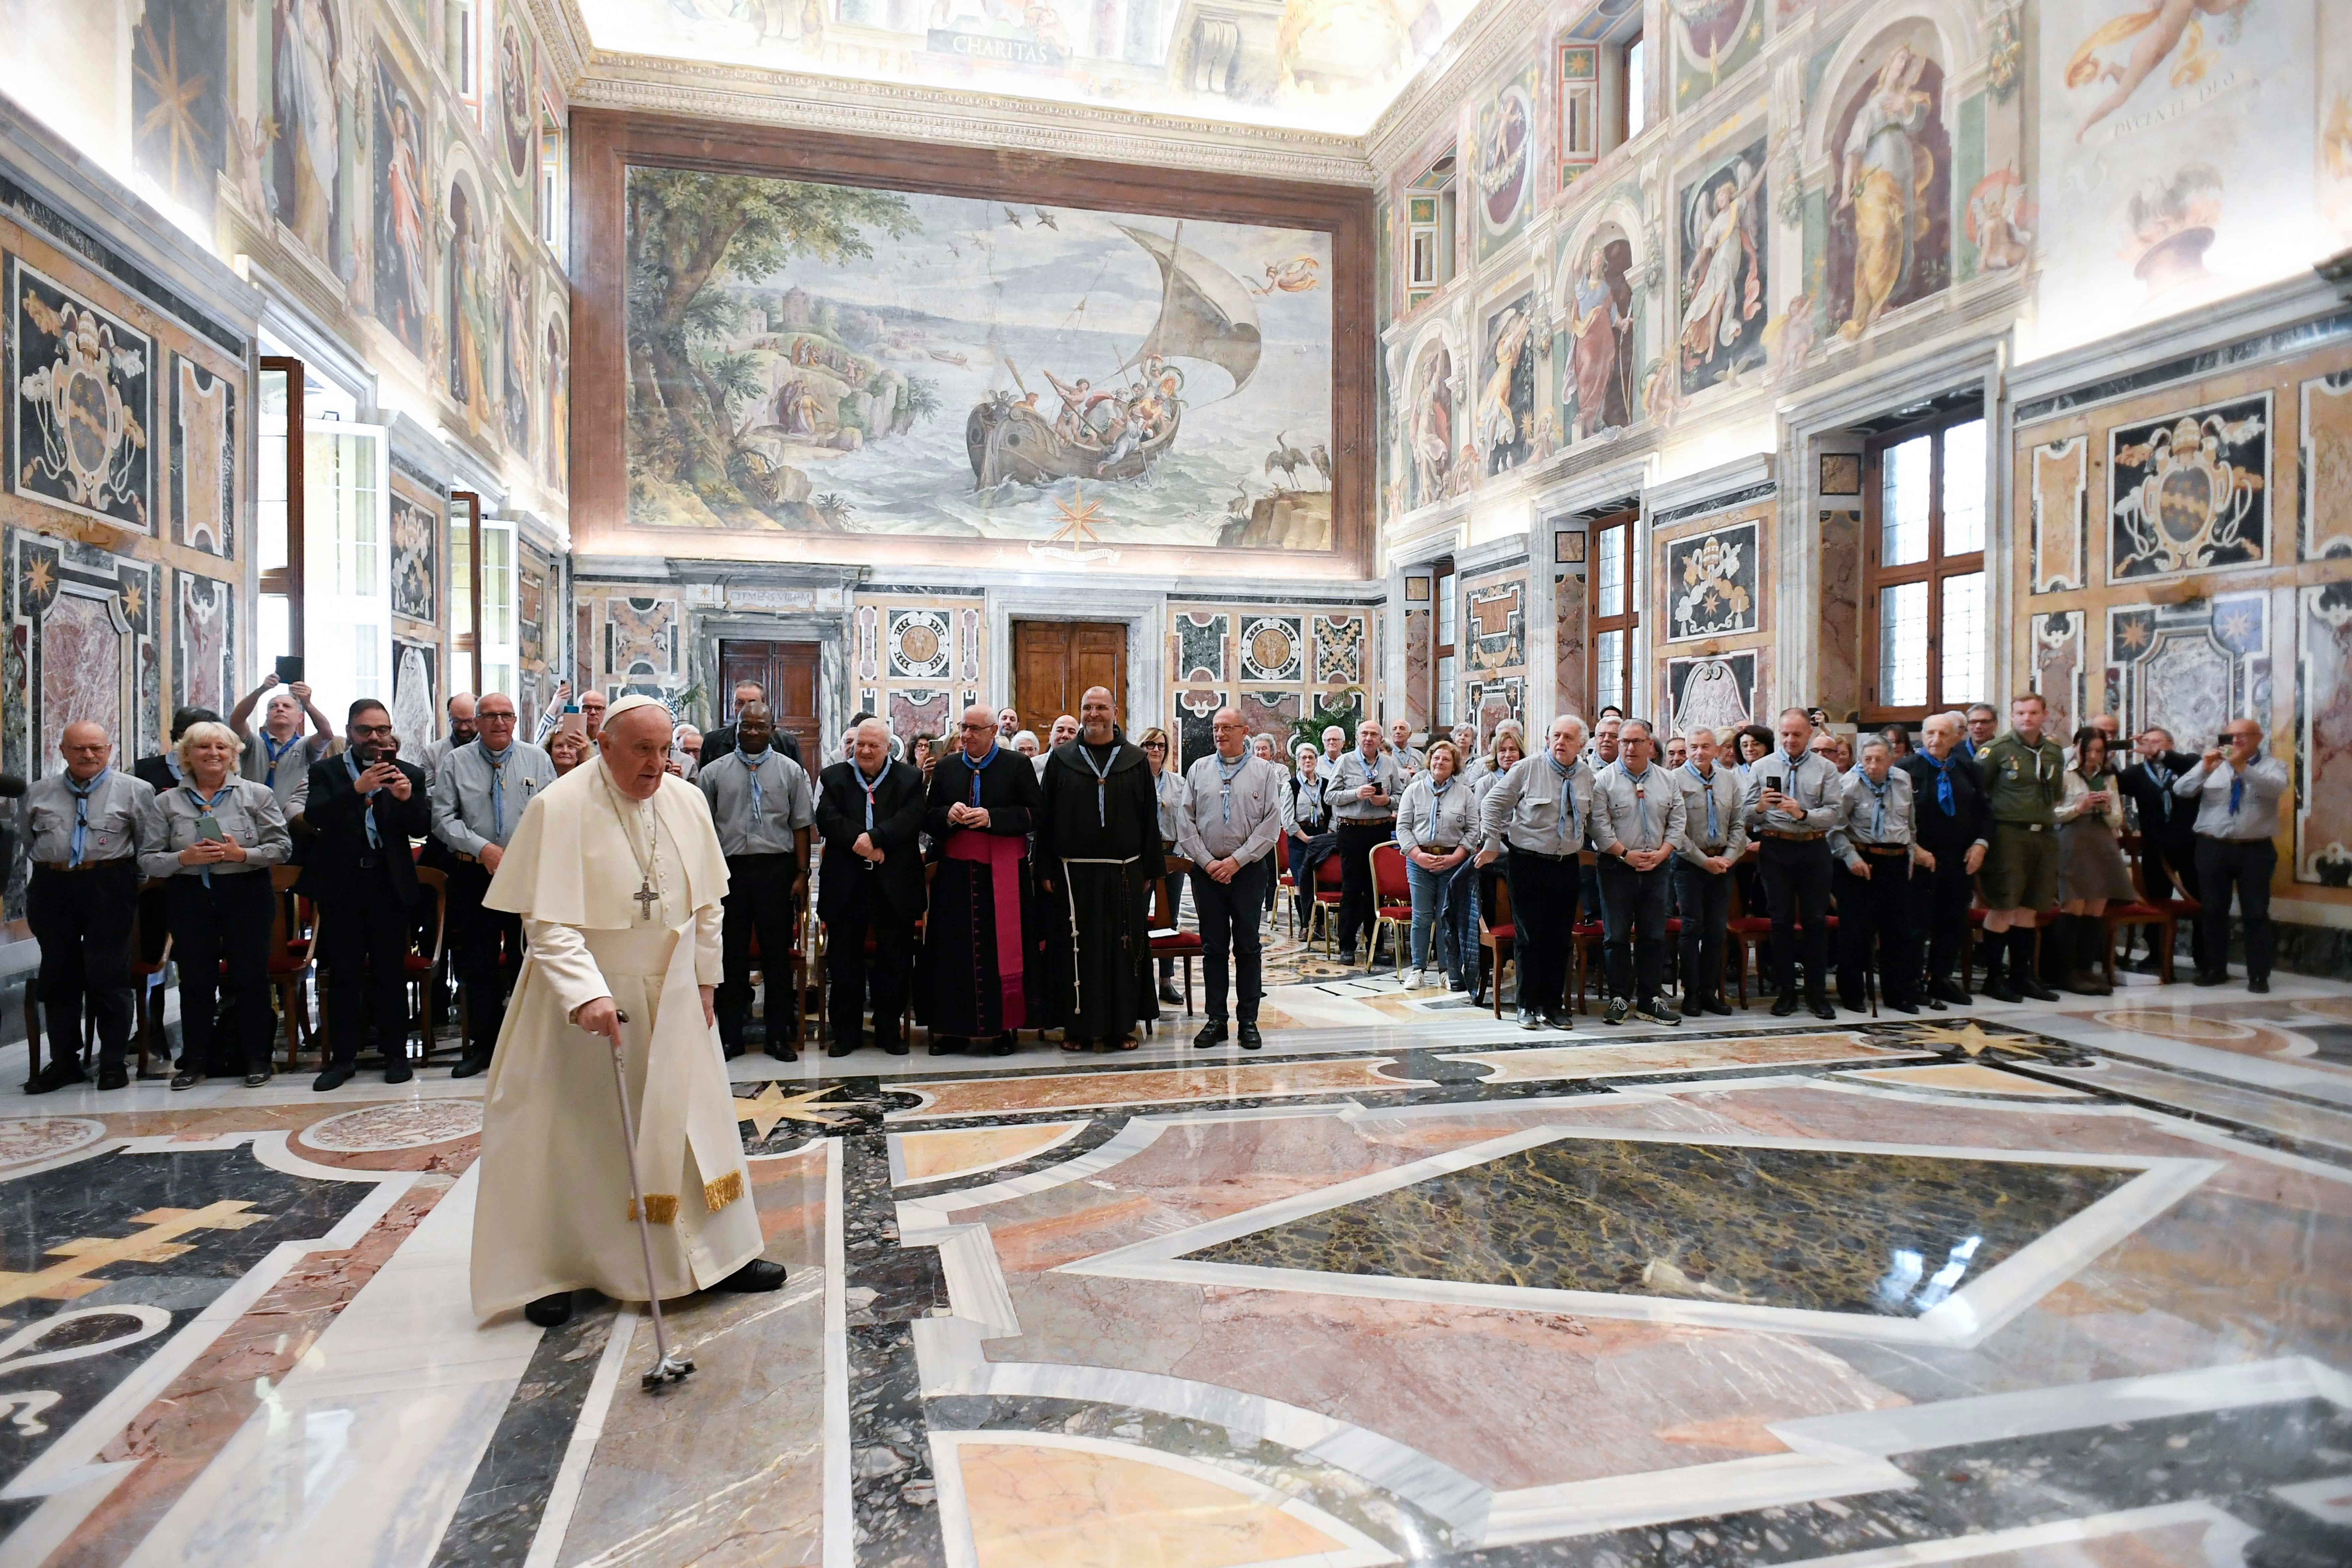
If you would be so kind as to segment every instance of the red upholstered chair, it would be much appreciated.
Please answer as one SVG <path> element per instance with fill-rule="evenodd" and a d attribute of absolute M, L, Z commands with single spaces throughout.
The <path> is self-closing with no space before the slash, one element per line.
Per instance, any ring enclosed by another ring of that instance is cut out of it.
<path fill-rule="evenodd" d="M 1748 1005 L 1748 977 L 1752 961 L 1760 976 L 1765 951 L 1770 936 L 1770 921 L 1766 915 L 1747 911 L 1739 879 L 1735 878 L 1730 890 L 1727 928 L 1726 958 L 1736 981 L 1740 1006 L 1744 1011 Z"/>
<path fill-rule="evenodd" d="M 2177 920 L 2168 908 L 2137 901 L 2107 903 L 2102 916 L 2105 939 L 2102 955 L 2106 981 L 2112 989 L 2116 981 L 2116 942 L 2117 931 L 2129 927 L 2151 927 L 2151 943 L 2158 954 L 2160 981 L 2171 984 L 2174 977 L 2173 950 Z"/>
<path fill-rule="evenodd" d="M 270 984 L 278 994 L 286 1036 L 286 1067 L 290 1071 L 299 1065 L 299 1050 L 305 1043 L 319 1043 L 305 994 L 314 963 L 316 911 L 310 900 L 297 896 L 292 890 L 301 873 L 300 867 L 283 865 L 269 868 L 275 906 L 268 966 Z M 322 1042 L 319 1049 L 322 1067 L 325 1054 Z"/>
<path fill-rule="evenodd" d="M 1187 1017 L 1193 1012 L 1194 958 L 1203 950 L 1198 931 L 1190 931 L 1174 929 L 1174 916 L 1169 897 L 1170 879 L 1189 874 L 1193 863 L 1182 857 L 1171 856 L 1166 858 L 1166 876 L 1153 882 L 1153 900 L 1150 949 L 1153 958 L 1181 957 L 1184 977 L 1184 1007 Z"/>
<path fill-rule="evenodd" d="M 1567 998 L 1570 1011 L 1591 1012 L 1588 991 L 1601 970 L 1601 952 L 1605 937 L 1605 923 L 1597 920 L 1580 920 L 1572 928 L 1571 972 Z"/>
<path fill-rule="evenodd" d="M 1374 845 L 1370 855 L 1375 894 L 1374 923 L 1368 960 L 1376 953 L 1381 931 L 1389 931 L 1396 973 L 1401 978 L 1405 969 L 1412 914 L 1407 863 L 1401 847 L 1391 838 Z"/>
<path fill-rule="evenodd" d="M 1295 939 L 1297 933 L 1296 879 L 1288 863 L 1288 835 L 1278 834 L 1275 842 L 1277 889 L 1288 920 L 1290 931 Z"/>
<path fill-rule="evenodd" d="M 430 896 L 429 927 L 420 920 L 411 949 L 404 958 L 405 977 L 415 1010 L 410 1022 L 423 1034 L 423 1060 L 430 1061 L 436 1044 L 429 1025 L 429 993 L 442 956 L 446 932 L 446 876 L 442 870 L 419 866 L 416 871 L 418 886 Z"/>
<path fill-rule="evenodd" d="M 1342 882 L 1339 858 L 1335 854 L 1325 858 L 1317 867 L 1314 879 L 1313 904 L 1310 910 L 1310 926 L 1306 938 L 1311 943 L 1318 923 L 1326 942 L 1327 956 L 1336 952 L 1336 918 L 1341 897 Z"/>
<path fill-rule="evenodd" d="M 1501 1016 L 1500 987 L 1504 966 L 1515 959 L 1515 925 L 1511 913 L 1507 879 L 1497 878 L 1495 884 L 1495 909 L 1491 911 L 1479 934 L 1482 955 L 1487 965 L 1487 979 L 1493 989 L 1493 1013 L 1497 1021 Z"/>

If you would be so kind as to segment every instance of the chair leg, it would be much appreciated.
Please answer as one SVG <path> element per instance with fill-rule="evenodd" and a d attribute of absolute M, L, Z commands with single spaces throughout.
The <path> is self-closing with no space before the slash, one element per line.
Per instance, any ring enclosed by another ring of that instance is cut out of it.
<path fill-rule="evenodd" d="M 1188 1017 L 1193 1015 L 1193 989 L 1194 969 L 1192 955 L 1189 952 L 1184 955 L 1184 975 L 1185 1014 Z"/>

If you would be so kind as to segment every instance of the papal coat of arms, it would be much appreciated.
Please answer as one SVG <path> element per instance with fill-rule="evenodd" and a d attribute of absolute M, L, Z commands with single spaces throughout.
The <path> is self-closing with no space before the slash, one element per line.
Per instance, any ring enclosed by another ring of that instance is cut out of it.
<path fill-rule="evenodd" d="M 2112 435 L 2110 580 L 2153 576 L 2263 561 L 2266 555 L 2267 486 L 2271 422 L 2268 394 L 2116 430 Z"/>
<path fill-rule="evenodd" d="M 1753 523 L 1674 542 L 1668 548 L 1668 575 L 1673 593 L 1670 641 L 1719 636 L 1754 630 L 1758 531 Z"/>
<path fill-rule="evenodd" d="M 145 337 L 40 279 L 19 261 L 14 269 L 18 312 L 16 367 L 19 428 L 12 485 L 16 490 L 144 531 L 149 530 L 151 345 Z"/>

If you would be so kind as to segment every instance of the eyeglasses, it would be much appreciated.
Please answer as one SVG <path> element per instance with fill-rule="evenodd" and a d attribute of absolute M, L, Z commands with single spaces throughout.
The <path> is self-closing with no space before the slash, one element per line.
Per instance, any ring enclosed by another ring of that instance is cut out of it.
<path fill-rule="evenodd" d="M 968 733 L 976 733 L 993 732 L 996 727 L 992 721 L 964 722 L 960 727 L 962 731 Z"/>
<path fill-rule="evenodd" d="M 477 721 L 479 725 L 511 724 L 516 721 L 517 715 L 511 712 L 485 712 L 478 715 Z"/>
<path fill-rule="evenodd" d="M 388 736 L 394 732 L 394 726 L 388 724 L 371 726 L 353 724 L 349 727 L 352 734 L 359 736 Z"/>
<path fill-rule="evenodd" d="M 1141 743 L 1142 749 L 1163 751 L 1167 749 L 1166 742 L 1161 741 L 1146 741 Z"/>

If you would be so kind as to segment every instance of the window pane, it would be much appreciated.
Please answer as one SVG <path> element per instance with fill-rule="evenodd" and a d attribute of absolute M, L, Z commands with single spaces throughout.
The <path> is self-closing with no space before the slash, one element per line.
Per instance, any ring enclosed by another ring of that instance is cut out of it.
<path fill-rule="evenodd" d="M 1638 34 L 1626 47 L 1624 53 L 1626 78 L 1623 88 L 1625 93 L 1627 136 L 1629 141 L 1640 135 L 1646 127 L 1646 39 Z"/>
<path fill-rule="evenodd" d="M 259 433 L 257 478 L 257 563 L 263 572 L 285 568 L 289 564 L 287 538 L 289 374 L 281 370 L 263 370 L 259 379 Z"/>
<path fill-rule="evenodd" d="M 1456 700 L 1456 658 L 1446 654 L 1436 660 L 1435 685 L 1433 708 L 1436 727 L 1450 728 L 1455 721 Z"/>
<path fill-rule="evenodd" d="M 1933 437 L 1922 435 L 1886 450 L 1883 457 L 1881 565 L 1896 566 L 1925 561 L 1927 553 L 1927 526 L 1930 500 L 1930 461 Z"/>
<path fill-rule="evenodd" d="M 1984 700 L 1984 574 L 1980 572 L 1944 578 L 1942 584 L 1942 626 L 1940 637 L 1940 700 L 1946 707 Z"/>
<path fill-rule="evenodd" d="M 1922 706 L 1927 700 L 1927 585 L 1922 582 L 1885 587 L 1880 590 L 1879 635 L 1879 688 L 1881 703 L 1890 707 Z"/>
<path fill-rule="evenodd" d="M 1457 607 L 1454 576 L 1449 574 L 1439 576 L 1435 581 L 1434 595 L 1436 602 L 1436 646 L 1448 647 L 1455 644 L 1457 628 Z"/>
<path fill-rule="evenodd" d="M 1623 706 L 1623 674 L 1625 634 L 1620 631 L 1603 631 L 1596 638 L 1596 650 L 1593 710 L 1596 715 L 1605 705 Z"/>
<path fill-rule="evenodd" d="M 1945 433 L 1943 476 L 1944 500 L 1942 552 L 1948 556 L 1980 552 L 1984 547 L 1985 424 L 1981 419 L 1953 427 Z"/>
<path fill-rule="evenodd" d="M 1623 525 L 1601 530 L 1600 543 L 1601 553 L 1597 574 L 1598 602 L 1597 614 L 1602 616 L 1621 616 L 1625 612 L 1626 594 L 1626 547 L 1629 531 Z"/>

